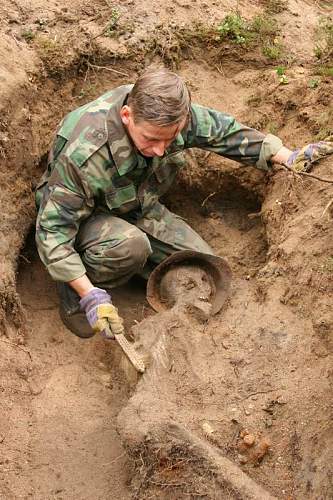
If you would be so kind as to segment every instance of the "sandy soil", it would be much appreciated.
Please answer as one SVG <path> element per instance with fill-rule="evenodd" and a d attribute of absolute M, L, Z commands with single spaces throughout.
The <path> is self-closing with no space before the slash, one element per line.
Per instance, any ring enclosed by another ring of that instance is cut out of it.
<path fill-rule="evenodd" d="M 164 5 L 127 0 L 116 5 L 100 0 L 92 4 L 84 0 L 71 2 L 35 0 L 23 2 L 2 1 L 0 8 L 1 54 L 0 83 L 1 230 L 0 335 L 0 498 L 15 499 L 200 498 L 233 498 L 332 499 L 332 295 L 332 210 L 327 207 L 333 195 L 332 184 L 297 178 L 281 170 L 268 175 L 197 151 L 188 157 L 188 164 L 166 204 L 192 224 L 222 257 L 226 257 L 233 271 L 232 294 L 221 312 L 207 323 L 175 310 L 156 316 L 146 303 L 144 282 L 133 281 L 113 294 L 126 323 L 127 330 L 152 359 L 148 371 L 139 381 L 129 373 L 116 346 L 97 338 L 83 342 L 68 332 L 59 320 L 55 288 L 38 260 L 32 237 L 35 214 L 32 191 L 45 164 L 45 158 L 55 126 L 65 113 L 118 84 L 131 81 L 144 66 L 159 59 L 155 49 L 175 29 L 182 29 L 192 22 L 216 23 L 234 8 L 234 2 L 177 1 Z M 318 76 L 313 55 L 315 29 L 320 16 L 333 13 L 329 2 L 290 0 L 287 8 L 276 15 L 288 54 L 287 69 L 288 85 L 279 85 L 275 63 L 264 59 L 257 48 L 244 54 L 227 45 L 217 59 L 217 46 L 196 44 L 176 52 L 179 72 L 188 80 L 195 101 L 229 112 L 245 123 L 279 135 L 289 147 L 299 146 L 333 127 L 332 77 Z M 250 0 L 237 4 L 246 19 L 262 11 L 265 2 Z M 116 36 L 102 35 L 116 8 L 120 16 Z M 327 159 L 314 169 L 317 175 L 333 179 L 333 163 Z M 308 83 L 315 78 L 319 85 L 312 87 Z"/>
<path fill-rule="evenodd" d="M 25 392 L 29 394 L 27 404 L 29 411 L 20 417 L 20 426 L 28 426 L 29 438 L 21 443 L 20 456 L 24 451 L 25 459 L 17 474 L 17 463 L 10 463 L 14 473 L 5 475 L 12 498 L 24 498 L 28 496 L 38 499 L 52 498 L 75 499 L 108 498 L 111 491 L 118 498 L 131 498 L 126 485 L 126 462 L 125 453 L 115 428 L 115 419 L 127 396 L 127 391 L 123 381 L 112 365 L 114 347 L 97 338 L 90 342 L 82 342 L 66 330 L 59 319 L 56 296 L 53 284 L 48 278 L 36 255 L 30 255 L 31 261 L 23 264 L 18 285 L 23 305 L 27 313 L 27 325 L 30 332 L 27 336 L 27 344 L 32 360 L 18 374 L 24 381 Z M 137 302 L 129 304 L 125 292 L 118 290 L 117 301 L 124 295 L 125 308 L 137 308 Z M 134 295 L 140 298 L 140 288 Z M 33 282 L 33 292 L 29 284 Z M 140 317 L 141 309 L 136 316 Z"/>

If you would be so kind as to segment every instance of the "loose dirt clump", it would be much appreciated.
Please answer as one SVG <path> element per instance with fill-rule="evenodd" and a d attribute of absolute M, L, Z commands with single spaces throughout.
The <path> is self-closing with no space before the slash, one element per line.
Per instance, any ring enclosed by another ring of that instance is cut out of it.
<path fill-rule="evenodd" d="M 230 295 L 218 315 L 195 314 L 192 308 L 171 309 L 155 315 L 145 300 L 145 285 L 136 279 L 113 293 L 113 299 L 125 320 L 127 332 L 147 356 L 148 369 L 140 379 L 133 376 L 117 346 L 97 338 L 85 341 L 73 337 L 60 322 L 54 285 L 41 267 L 33 241 L 35 210 L 33 196 L 56 126 L 66 113 L 115 86 L 133 81 L 145 66 L 163 61 L 177 68 L 188 83 L 195 101 L 228 112 L 244 123 L 280 136 L 292 148 L 332 133 L 332 76 L 329 2 L 283 1 L 242 1 L 236 14 L 232 0 L 211 3 L 180 1 L 163 5 L 129 0 L 118 5 L 109 2 L 76 0 L 69 6 L 63 0 L 10 2 L 5 0 L 0 5 L 0 51 L 2 66 L 0 73 L 1 242 L 0 249 L 0 392 L 1 396 L 0 461 L 0 498 L 50 499 L 135 498 L 330 498 L 332 489 L 332 291 L 332 184 L 297 176 L 280 168 L 265 174 L 204 152 L 192 151 L 173 191 L 164 201 L 174 211 L 183 216 L 232 267 L 233 277 Z M 331 157 L 314 166 L 313 175 L 333 179 Z M 244 43 L 238 28 L 251 25 L 257 19 L 254 43 Z M 195 291 L 183 272 L 181 279 L 188 295 Z"/>

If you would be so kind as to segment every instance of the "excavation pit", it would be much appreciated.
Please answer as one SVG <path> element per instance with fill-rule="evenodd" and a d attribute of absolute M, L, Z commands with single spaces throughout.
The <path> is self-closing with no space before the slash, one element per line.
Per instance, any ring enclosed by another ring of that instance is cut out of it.
<path fill-rule="evenodd" d="M 113 293 L 113 299 L 125 320 L 126 331 L 139 348 L 151 354 L 151 363 L 144 375 L 131 384 L 120 367 L 121 354 L 115 345 L 99 338 L 80 340 L 66 330 L 60 321 L 55 287 L 39 261 L 30 231 L 35 219 L 33 190 L 45 166 L 45 157 L 59 120 L 70 110 L 119 85 L 133 80 L 145 59 L 116 59 L 113 37 L 104 40 L 109 46 L 91 59 L 91 45 L 81 45 L 64 68 L 62 51 L 56 65 L 33 69 L 31 54 L 35 46 L 7 40 L 15 66 L 10 65 L 10 74 L 27 59 L 29 74 L 17 73 L 17 85 L 9 80 L 3 98 L 0 145 L 2 159 L 1 242 L 1 416 L 0 443 L 3 459 L 0 470 L 0 496 L 6 498 L 62 499 L 152 498 L 251 498 L 272 497 L 328 498 L 331 490 L 332 432 L 330 427 L 332 298 L 330 257 L 332 253 L 331 214 L 326 208 L 333 195 L 331 186 L 306 179 L 302 182 L 283 171 L 265 173 L 195 150 L 164 203 L 188 221 L 231 267 L 233 275 L 230 291 L 220 311 L 213 317 L 198 316 L 191 311 L 154 313 L 145 299 L 145 282 L 135 279 Z M 274 70 L 260 61 L 253 65 L 233 57 L 225 60 L 225 72 L 201 51 L 182 62 L 178 70 L 189 82 L 195 101 L 235 114 L 240 121 L 271 131 L 275 128 L 291 148 L 311 139 L 309 131 L 319 112 L 327 111 L 323 98 L 332 95 L 329 81 L 317 90 L 308 88 L 308 77 L 296 72 L 287 86 L 279 87 Z M 332 163 L 327 161 L 315 167 L 317 175 L 333 177 Z M 57 37 L 53 46 L 38 45 L 39 54 L 56 57 Z M 246 435 L 253 437 L 253 447 L 243 443 Z M 60 16 L 66 33 L 70 24 Z M 148 63 L 156 57 L 156 53 L 148 55 Z"/>

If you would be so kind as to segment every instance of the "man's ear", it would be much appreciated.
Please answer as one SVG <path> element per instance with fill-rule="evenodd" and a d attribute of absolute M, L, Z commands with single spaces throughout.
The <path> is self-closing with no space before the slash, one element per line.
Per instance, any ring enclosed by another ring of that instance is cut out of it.
<path fill-rule="evenodd" d="M 123 124 L 127 126 L 129 123 L 132 115 L 132 111 L 130 107 L 128 105 L 124 105 L 121 109 L 120 112 L 120 116 Z"/>

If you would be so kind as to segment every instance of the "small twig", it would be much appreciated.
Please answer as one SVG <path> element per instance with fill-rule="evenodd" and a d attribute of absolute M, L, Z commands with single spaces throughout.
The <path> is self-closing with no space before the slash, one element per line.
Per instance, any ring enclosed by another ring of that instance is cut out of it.
<path fill-rule="evenodd" d="M 225 74 L 221 66 L 222 65 L 215 65 L 216 70 L 223 76 L 225 76 Z"/>
<path fill-rule="evenodd" d="M 285 164 L 280 164 L 281 166 L 296 175 L 297 175 L 309 177 L 315 179 L 319 181 L 328 183 L 333 184 L 333 180 L 320 177 L 316 175 L 305 172 L 298 172 L 296 171 L 291 167 Z"/>
<path fill-rule="evenodd" d="M 96 65 L 89 62 L 88 63 L 88 67 L 92 67 L 93 68 L 105 70 L 121 75 L 128 77 L 129 77 L 128 73 L 123 72 L 115 69 L 103 66 Z"/>
<path fill-rule="evenodd" d="M 26 263 L 31 264 L 31 261 L 26 257 L 22 254 L 19 254 L 19 258 L 20 258 L 26 262 Z"/>
<path fill-rule="evenodd" d="M 325 207 L 321 216 L 321 218 L 325 215 L 328 210 L 333 203 L 333 197 L 327 204 Z"/>
<path fill-rule="evenodd" d="M 16 38 L 14 34 L 11 34 L 11 35 L 15 42 L 18 47 L 21 48 L 22 46 L 22 42 L 21 42 Z"/>
<path fill-rule="evenodd" d="M 84 82 L 88 81 L 87 80 L 90 69 L 88 65 L 86 72 L 85 73 Z"/>
<path fill-rule="evenodd" d="M 212 197 L 218 193 L 216 192 L 212 192 L 214 193 L 209 194 L 203 201 L 201 204 L 201 207 L 203 207 L 208 200 Z"/>
<path fill-rule="evenodd" d="M 0 339 L 0 341 L 7 344 L 17 348 L 21 350 L 27 354 L 28 354 L 29 357 L 31 361 L 32 359 L 31 354 L 30 352 L 19 345 L 12 342 L 8 340 L 2 339 Z"/>

